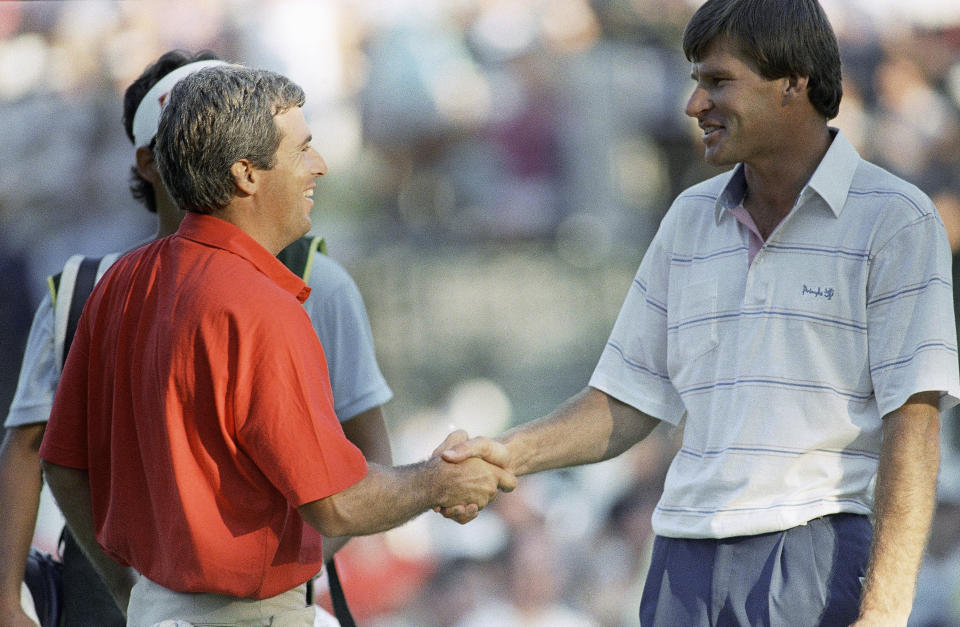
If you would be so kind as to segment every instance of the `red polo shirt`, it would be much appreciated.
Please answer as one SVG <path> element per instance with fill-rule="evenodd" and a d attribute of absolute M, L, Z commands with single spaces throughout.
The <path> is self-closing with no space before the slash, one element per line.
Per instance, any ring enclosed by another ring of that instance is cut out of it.
<path fill-rule="evenodd" d="M 321 569 L 321 536 L 300 518 L 295 507 L 339 492 L 364 477 L 367 467 L 362 454 L 344 436 L 334 411 L 323 351 L 302 304 L 310 291 L 304 282 L 239 228 L 217 218 L 190 213 L 175 235 L 158 240 L 117 260 L 95 289 L 86 305 L 60 381 L 40 454 L 48 462 L 89 471 L 96 537 L 107 553 L 165 587 L 178 591 L 222 593 L 238 597 L 267 598 L 299 585 Z"/>

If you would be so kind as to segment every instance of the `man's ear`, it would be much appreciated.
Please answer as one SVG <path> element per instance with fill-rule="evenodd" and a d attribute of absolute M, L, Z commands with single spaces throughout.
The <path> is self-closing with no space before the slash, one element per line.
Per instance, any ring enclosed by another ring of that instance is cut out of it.
<path fill-rule="evenodd" d="M 790 75 L 784 79 L 784 100 L 785 104 L 806 95 L 807 90 L 809 83 L 809 76 Z"/>
<path fill-rule="evenodd" d="M 136 167 L 140 175 L 155 187 L 163 186 L 162 179 L 157 167 L 153 152 L 149 147 L 142 146 L 136 149 Z"/>
<path fill-rule="evenodd" d="M 258 179 L 256 170 L 251 162 L 245 159 L 241 159 L 231 165 L 231 172 L 238 190 L 244 194 L 251 195 L 255 192 L 258 184 Z"/>

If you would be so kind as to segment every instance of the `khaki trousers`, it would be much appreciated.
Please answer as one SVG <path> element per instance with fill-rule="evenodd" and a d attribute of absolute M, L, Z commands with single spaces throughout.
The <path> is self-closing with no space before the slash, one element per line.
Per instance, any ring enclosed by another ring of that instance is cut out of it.
<path fill-rule="evenodd" d="M 328 613 L 318 606 L 305 606 L 306 592 L 305 584 L 273 597 L 263 600 L 240 598 L 218 594 L 175 592 L 141 576 L 132 589 L 128 610 L 128 625 L 132 627 L 183 627 L 190 626 L 217 627 L 230 625 L 248 627 L 338 627 L 338 622 Z"/>

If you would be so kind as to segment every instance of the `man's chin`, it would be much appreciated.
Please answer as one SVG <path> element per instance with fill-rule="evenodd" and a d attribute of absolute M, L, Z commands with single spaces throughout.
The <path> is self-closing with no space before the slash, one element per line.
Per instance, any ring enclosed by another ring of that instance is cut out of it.
<path fill-rule="evenodd" d="M 732 158 L 721 151 L 708 149 L 704 154 L 704 159 L 707 164 L 716 167 L 721 167 L 733 165 L 737 163 L 737 160 Z"/>
<path fill-rule="evenodd" d="M 312 228 L 312 211 L 308 211 L 303 214 L 303 218 L 301 222 L 301 226 L 304 230 L 304 232 L 301 236 L 307 232 Z"/>
<path fill-rule="evenodd" d="M 286 237 L 289 241 L 283 246 L 285 247 L 291 244 L 309 233 L 309 232 L 312 227 L 312 221 L 308 218 L 298 224 L 296 228 L 290 228 L 286 233 Z"/>
<path fill-rule="evenodd" d="M 301 231 L 297 237 L 297 239 L 304 236 L 308 234 L 312 227 L 312 220 L 307 219 Z"/>

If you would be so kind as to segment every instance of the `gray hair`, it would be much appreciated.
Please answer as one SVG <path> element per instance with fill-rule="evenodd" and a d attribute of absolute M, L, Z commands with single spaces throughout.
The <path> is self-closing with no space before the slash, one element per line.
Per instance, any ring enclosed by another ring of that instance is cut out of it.
<path fill-rule="evenodd" d="M 237 190 L 230 166 L 245 158 L 259 169 L 268 170 L 274 167 L 275 155 L 283 135 L 273 117 L 305 102 L 305 96 L 301 87 L 282 75 L 264 70 L 256 70 L 237 65 L 226 65 L 203 69 L 182 79 L 172 89 L 161 114 L 154 153 L 161 176 L 167 188 L 181 209 L 201 213 L 212 213 L 227 206 Z"/>

